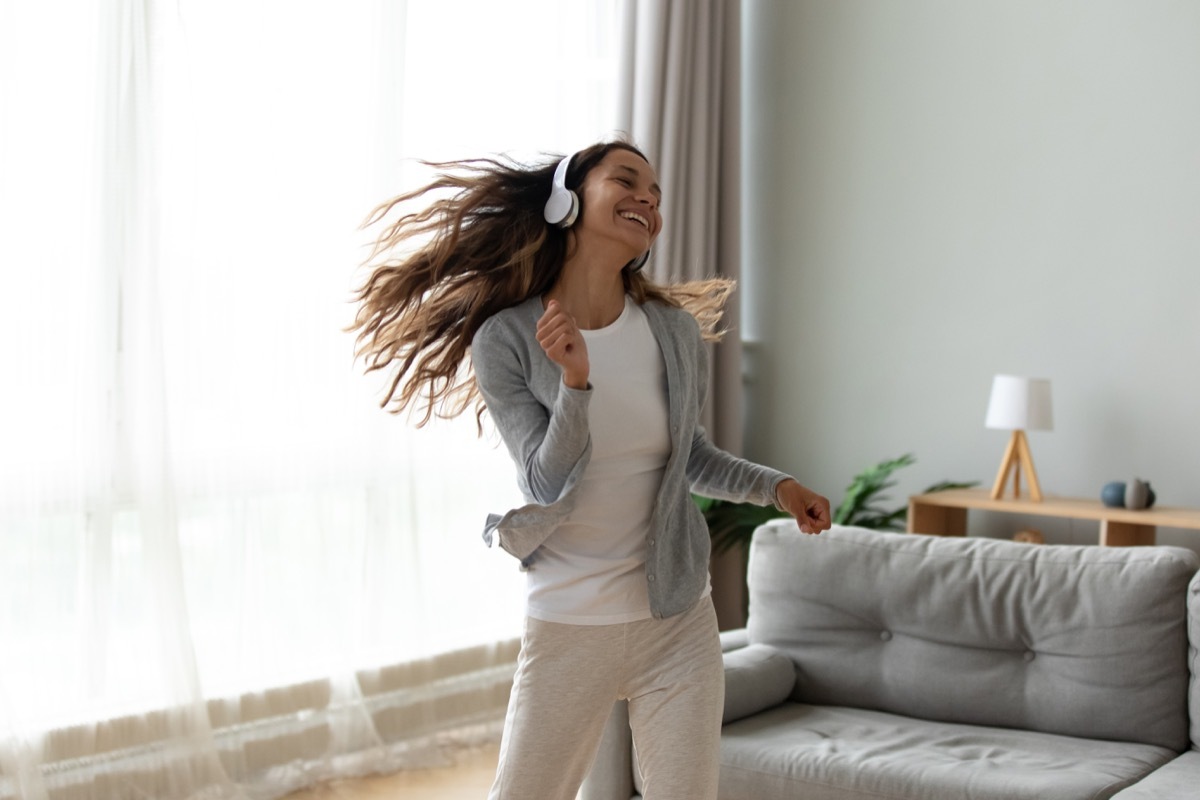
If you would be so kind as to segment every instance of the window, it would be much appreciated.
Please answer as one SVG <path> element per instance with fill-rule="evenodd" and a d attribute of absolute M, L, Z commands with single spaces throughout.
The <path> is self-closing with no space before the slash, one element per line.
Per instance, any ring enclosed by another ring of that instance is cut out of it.
<path fill-rule="evenodd" d="M 0 336 L 6 385 L 0 422 L 0 637 L 0 714 L 18 734 L 152 708 L 195 691 L 210 698 L 414 658 L 517 634 L 523 595 L 515 560 L 479 540 L 485 514 L 518 503 L 510 460 L 495 439 L 477 441 L 472 418 L 418 430 L 378 409 L 380 382 L 352 364 L 351 295 L 368 236 L 356 228 L 372 205 L 421 181 L 421 160 L 571 150 L 610 133 L 615 86 L 614 3 L 434 1 L 360 3 L 210 0 L 94 2 L 0 5 Z"/>

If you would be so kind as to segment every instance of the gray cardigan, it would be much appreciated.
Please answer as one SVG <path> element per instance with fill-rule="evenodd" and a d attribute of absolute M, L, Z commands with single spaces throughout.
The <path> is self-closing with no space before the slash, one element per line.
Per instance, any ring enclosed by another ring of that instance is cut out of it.
<path fill-rule="evenodd" d="M 592 452 L 587 414 L 592 389 L 578 390 L 563 385 L 560 367 L 549 360 L 535 339 L 536 325 L 544 309 L 538 296 L 486 319 L 473 339 L 471 354 L 478 385 L 488 409 L 518 469 L 518 482 L 527 504 L 502 515 L 489 515 L 483 538 L 490 547 L 496 532 L 502 548 L 522 561 L 523 569 L 535 568 L 537 549 L 574 509 L 576 487 Z M 698 325 L 691 313 L 650 300 L 642 306 L 665 360 L 671 443 L 672 447 L 651 519 L 646 569 L 651 611 L 659 619 L 691 609 L 706 586 L 711 544 L 706 524 L 688 491 L 710 497 L 766 505 L 775 503 L 775 488 L 789 476 L 731 455 L 712 444 L 698 421 L 708 388 L 708 360 Z"/>

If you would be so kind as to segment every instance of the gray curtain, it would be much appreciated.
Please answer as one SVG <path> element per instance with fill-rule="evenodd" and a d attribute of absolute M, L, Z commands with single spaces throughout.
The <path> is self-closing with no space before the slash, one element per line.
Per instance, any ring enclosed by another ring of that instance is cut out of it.
<path fill-rule="evenodd" d="M 618 115 L 619 129 L 629 134 L 655 165 L 664 194 L 665 227 L 648 268 L 656 281 L 673 282 L 716 276 L 740 278 L 740 0 L 620 0 L 621 72 Z M 742 377 L 737 297 L 727 307 L 723 324 L 730 331 L 723 342 L 711 349 L 712 381 L 703 421 L 716 445 L 739 455 L 742 448 Z M 741 553 L 713 560 L 714 600 L 722 630 L 744 623 L 744 568 Z"/>

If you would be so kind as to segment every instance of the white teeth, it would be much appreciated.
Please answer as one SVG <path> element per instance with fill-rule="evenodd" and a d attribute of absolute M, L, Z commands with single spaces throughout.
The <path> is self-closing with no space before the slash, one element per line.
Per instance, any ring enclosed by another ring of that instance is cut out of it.
<path fill-rule="evenodd" d="M 641 216 L 633 212 L 620 212 L 620 216 L 627 219 L 633 220 L 639 223 L 644 227 L 649 228 L 648 220 Z"/>

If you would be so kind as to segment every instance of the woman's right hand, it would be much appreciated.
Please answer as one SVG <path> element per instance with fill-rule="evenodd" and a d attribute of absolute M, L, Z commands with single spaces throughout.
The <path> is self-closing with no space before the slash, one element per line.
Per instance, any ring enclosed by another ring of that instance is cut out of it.
<path fill-rule="evenodd" d="M 807 534 L 818 534 L 831 527 L 831 509 L 828 499 L 800 484 L 794 478 L 788 478 L 776 487 L 776 505 L 793 516 L 799 524 L 800 531 Z"/>
<path fill-rule="evenodd" d="M 582 390 L 587 388 L 589 375 L 589 363 L 586 343 L 572 316 L 566 312 L 556 300 L 550 300 L 537 326 L 536 339 L 550 360 L 559 365 L 563 371 L 563 382 L 569 387 Z"/>

